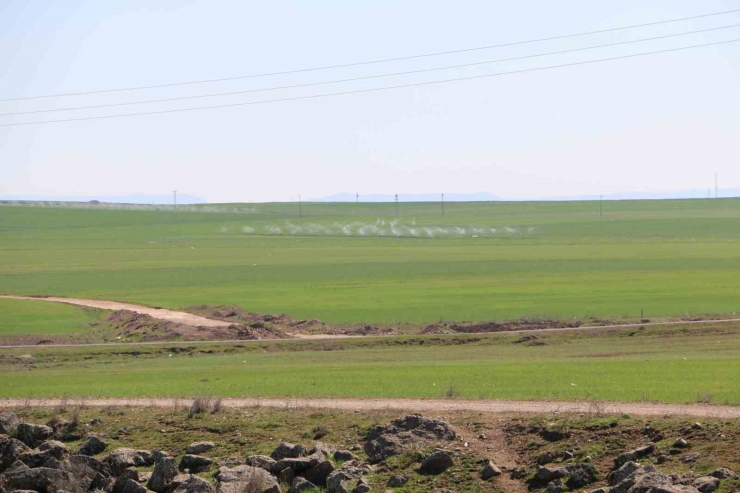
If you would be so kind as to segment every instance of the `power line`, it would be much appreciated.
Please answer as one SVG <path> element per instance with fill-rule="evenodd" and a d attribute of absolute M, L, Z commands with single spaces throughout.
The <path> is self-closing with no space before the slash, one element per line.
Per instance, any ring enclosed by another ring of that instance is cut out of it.
<path fill-rule="evenodd" d="M 656 51 L 592 60 L 542 67 L 505 72 L 441 80 L 382 87 L 339 92 L 268 100 L 234 103 L 196 107 L 113 115 L 109 115 L 29 122 L 0 124 L 0 127 L 5 127 L 93 120 L 174 113 L 263 104 L 313 99 L 373 92 L 396 89 L 434 85 L 452 82 L 472 80 L 555 69 L 574 66 L 578 66 L 610 61 L 674 52 L 690 49 L 721 45 L 739 42 L 740 38 L 729 40 Z"/>
<path fill-rule="evenodd" d="M 718 27 L 641 39 L 618 42 L 550 52 L 454 65 L 424 69 L 342 79 L 282 86 L 226 92 L 158 99 L 129 102 L 104 104 L 42 110 L 0 113 L 0 116 L 9 116 L 53 112 L 82 110 L 166 102 L 228 96 L 251 93 L 290 89 L 357 81 L 398 76 L 469 67 L 510 61 L 514 61 L 583 51 L 651 41 L 740 27 L 740 23 Z"/>
<path fill-rule="evenodd" d="M 10 98 L 0 100 L 2 102 L 59 97 L 74 96 L 129 91 L 188 85 L 217 82 L 300 73 L 390 62 L 446 55 L 527 44 L 565 39 L 624 30 L 678 22 L 729 14 L 740 12 L 740 8 L 724 11 L 666 20 L 599 30 L 542 38 L 491 45 L 423 54 L 350 63 L 266 73 L 246 75 L 222 78 L 206 79 L 182 82 L 132 87 L 90 91 L 62 93 L 45 95 Z"/>

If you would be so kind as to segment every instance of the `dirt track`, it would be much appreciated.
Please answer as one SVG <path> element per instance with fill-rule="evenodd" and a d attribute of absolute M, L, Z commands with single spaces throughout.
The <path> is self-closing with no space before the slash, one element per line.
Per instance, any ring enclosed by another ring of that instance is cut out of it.
<path fill-rule="evenodd" d="M 231 398 L 223 400 L 224 406 L 234 408 L 244 408 L 255 407 L 337 409 L 349 411 L 360 410 L 366 411 L 376 409 L 421 412 L 438 412 L 469 411 L 491 413 L 578 413 L 619 415 L 624 413 L 639 416 L 664 416 L 668 415 L 727 419 L 740 417 L 740 406 L 717 406 L 697 404 L 668 404 L 646 403 L 528 401 L 427 399 L 369 399 L 347 398 Z M 116 406 L 151 407 L 181 407 L 189 404 L 190 399 L 162 398 L 87 398 L 75 399 L 64 400 L 69 405 L 80 405 L 97 407 Z M 53 407 L 60 404 L 61 399 L 0 399 L 0 408 L 4 407 L 9 408 L 26 406 Z"/>

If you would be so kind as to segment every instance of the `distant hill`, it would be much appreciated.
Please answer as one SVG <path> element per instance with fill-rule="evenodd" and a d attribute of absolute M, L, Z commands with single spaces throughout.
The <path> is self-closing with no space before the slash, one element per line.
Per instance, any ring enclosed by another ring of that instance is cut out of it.
<path fill-rule="evenodd" d="M 173 204 L 173 195 L 155 195 L 134 194 L 122 196 L 56 196 L 26 195 L 10 196 L 0 195 L 0 200 L 43 201 L 68 202 L 84 202 L 97 201 L 105 203 L 136 204 L 169 205 Z M 185 194 L 177 194 L 177 200 L 178 204 L 205 204 L 208 202 L 201 197 Z"/>
<path fill-rule="evenodd" d="M 452 202 L 491 201 L 504 199 L 485 192 L 478 193 L 464 194 L 457 194 L 453 193 L 444 195 L 444 200 Z M 441 200 L 441 194 L 437 193 L 435 194 L 399 194 L 399 201 L 406 202 L 435 202 Z M 354 202 L 356 199 L 356 194 L 348 193 L 341 193 L 333 195 L 311 199 L 311 201 L 320 202 Z M 359 201 L 364 202 L 391 202 L 395 201 L 395 196 L 391 194 L 370 194 L 366 195 L 360 194 Z"/>

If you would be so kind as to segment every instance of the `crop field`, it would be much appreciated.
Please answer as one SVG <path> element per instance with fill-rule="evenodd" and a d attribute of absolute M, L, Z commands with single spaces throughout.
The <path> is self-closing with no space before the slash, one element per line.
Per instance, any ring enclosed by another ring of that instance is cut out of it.
<path fill-rule="evenodd" d="M 259 313 L 287 313 L 298 319 L 317 318 L 331 324 L 384 324 L 515 319 L 523 317 L 580 318 L 594 316 L 608 319 L 670 316 L 732 314 L 740 303 L 740 199 L 604 202 L 601 218 L 598 202 L 504 203 L 446 203 L 444 217 L 439 204 L 419 203 L 395 204 L 335 204 L 303 203 L 299 217 L 298 204 L 262 204 L 190 206 L 177 211 L 151 208 L 40 207 L 0 206 L 0 293 L 9 294 L 73 296 L 126 301 L 169 308 L 231 304 Z M 1 310 L 0 326 L 6 327 L 13 311 Z"/>

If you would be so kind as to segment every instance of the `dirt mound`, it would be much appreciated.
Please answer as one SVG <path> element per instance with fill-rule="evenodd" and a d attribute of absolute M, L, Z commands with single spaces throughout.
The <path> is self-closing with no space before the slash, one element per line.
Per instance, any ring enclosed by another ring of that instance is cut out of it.
<path fill-rule="evenodd" d="M 363 325 L 363 326 L 354 328 L 334 329 L 329 330 L 325 333 L 332 335 L 366 336 L 382 336 L 395 335 L 399 334 L 399 330 L 388 327 L 380 328 L 373 325 Z"/>
<path fill-rule="evenodd" d="M 582 322 L 565 322 L 554 320 L 519 320 L 515 321 L 495 322 L 489 322 L 474 324 L 452 324 L 450 327 L 453 331 L 461 333 L 473 333 L 502 332 L 524 330 L 540 330 L 558 328 L 576 328 L 580 326 Z"/>
<path fill-rule="evenodd" d="M 147 315 L 125 310 L 117 310 L 105 319 L 104 324 L 111 326 L 119 339 L 124 337 L 144 341 L 171 340 L 175 339 L 196 340 L 242 339 L 246 340 L 287 338 L 291 338 L 288 334 L 276 329 L 268 327 L 260 327 L 256 328 L 235 324 L 228 327 L 195 327 L 157 319 Z"/>
<path fill-rule="evenodd" d="M 277 315 L 248 312 L 237 306 L 231 305 L 212 306 L 208 305 L 200 305 L 186 308 L 183 311 L 208 318 L 229 322 L 241 325 L 246 325 L 254 329 L 267 329 L 269 330 L 274 328 L 296 330 L 298 331 L 318 328 L 325 329 L 326 325 L 321 321 L 317 319 L 307 320 L 296 320 L 291 316 L 284 314 Z"/>
<path fill-rule="evenodd" d="M 453 333 L 453 331 L 449 329 L 446 325 L 436 324 L 430 324 L 420 331 L 420 334 L 432 335 L 447 334 Z"/>
<path fill-rule="evenodd" d="M 404 450 L 424 448 L 440 440 L 451 441 L 457 439 L 457 434 L 448 423 L 435 419 L 426 418 L 419 414 L 413 414 L 394 420 L 386 426 L 377 425 L 368 432 L 363 448 L 368 456 L 371 463 L 377 463 L 391 456 L 401 454 Z"/>

